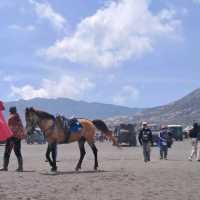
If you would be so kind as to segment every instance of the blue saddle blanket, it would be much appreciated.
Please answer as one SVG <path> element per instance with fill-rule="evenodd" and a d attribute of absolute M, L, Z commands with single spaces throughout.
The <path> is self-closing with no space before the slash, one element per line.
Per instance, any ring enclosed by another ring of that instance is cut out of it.
<path fill-rule="evenodd" d="M 82 127 L 81 123 L 75 118 L 71 118 L 73 119 L 69 119 L 68 123 L 69 125 L 69 129 L 70 133 L 75 133 L 81 131 Z"/>

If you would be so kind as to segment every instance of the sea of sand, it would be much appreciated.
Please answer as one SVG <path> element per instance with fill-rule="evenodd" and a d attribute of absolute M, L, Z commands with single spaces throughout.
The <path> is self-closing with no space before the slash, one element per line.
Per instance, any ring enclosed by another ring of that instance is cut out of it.
<path fill-rule="evenodd" d="M 200 200 L 200 162 L 187 160 L 191 148 L 190 139 L 183 142 L 175 142 L 173 146 L 169 151 L 168 160 L 159 160 L 159 150 L 156 146 L 152 150 L 152 157 L 150 163 L 144 163 L 142 155 L 142 147 L 123 147 L 119 149 L 113 146 L 109 143 L 96 143 L 98 149 L 99 161 L 99 171 L 93 171 L 93 155 L 87 144 L 86 149 L 87 153 L 80 172 L 75 172 L 74 168 L 79 158 L 79 152 L 77 143 L 63 145 L 59 145 L 58 150 L 58 173 L 51 173 L 49 165 L 45 160 L 45 155 L 46 145 L 28 145 L 22 142 L 22 151 L 24 159 L 24 173 L 14 172 L 17 167 L 17 162 L 14 153 L 12 153 L 8 172 L 0 172 L 0 200 L 79 200 L 168 200 Z M 0 146 L 0 165 L 2 165 L 3 159 L 4 146 Z"/>

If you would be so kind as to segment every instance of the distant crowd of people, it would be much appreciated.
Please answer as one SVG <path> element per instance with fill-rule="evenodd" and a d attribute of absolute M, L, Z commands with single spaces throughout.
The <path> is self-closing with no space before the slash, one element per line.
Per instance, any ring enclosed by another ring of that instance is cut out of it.
<path fill-rule="evenodd" d="M 4 119 L 3 112 L 5 109 L 3 102 L 0 101 L 0 141 L 6 141 L 4 154 L 3 159 L 3 166 L 0 171 L 7 171 L 11 152 L 14 150 L 16 156 L 18 161 L 18 167 L 15 171 L 22 172 L 23 170 L 23 158 L 21 152 L 21 140 L 26 137 L 26 133 L 16 107 L 9 107 L 9 115 L 8 122 Z M 148 162 L 151 161 L 151 147 L 154 143 L 151 129 L 148 126 L 148 122 L 143 122 L 141 129 L 138 135 L 138 139 L 140 144 L 143 148 L 143 152 L 144 162 Z M 189 136 L 191 139 L 192 149 L 188 158 L 189 162 L 195 159 L 200 162 L 200 126 L 198 123 L 194 123 L 192 128 L 189 132 Z M 160 159 L 167 160 L 168 156 L 168 148 L 171 147 L 173 141 L 172 135 L 168 130 L 167 126 L 162 126 L 159 135 L 158 145 L 160 149 Z"/>

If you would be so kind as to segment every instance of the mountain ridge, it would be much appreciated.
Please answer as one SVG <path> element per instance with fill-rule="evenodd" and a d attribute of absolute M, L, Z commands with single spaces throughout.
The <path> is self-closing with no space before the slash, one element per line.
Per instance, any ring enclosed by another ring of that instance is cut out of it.
<path fill-rule="evenodd" d="M 138 114 L 137 114 L 133 117 L 133 121 L 139 122 L 144 121 L 149 121 L 154 123 L 165 124 L 177 124 L 175 123 L 186 125 L 184 126 L 190 125 L 195 121 L 196 121 L 200 120 L 200 89 L 198 88 L 187 95 L 173 102 L 163 106 L 160 106 L 152 108 L 148 108 Z"/>
<path fill-rule="evenodd" d="M 8 110 L 10 106 L 16 106 L 19 111 L 20 115 L 24 118 L 24 112 L 26 107 L 34 107 L 38 109 L 44 110 L 51 113 L 55 115 L 57 114 L 61 114 L 66 116 L 67 117 L 71 117 L 73 116 L 78 117 L 82 117 L 92 119 L 97 118 L 101 118 L 105 119 L 106 118 L 115 116 L 128 115 L 128 116 L 133 115 L 137 112 L 139 112 L 143 109 L 135 108 L 131 108 L 124 106 L 120 106 L 109 104 L 93 102 L 79 101 L 74 100 L 67 98 L 48 99 L 44 98 L 33 98 L 35 99 L 26 100 L 20 99 L 22 100 L 6 102 L 5 105 L 6 109 L 5 114 L 6 118 L 8 115 Z"/>
<path fill-rule="evenodd" d="M 53 114 L 62 114 L 68 117 L 73 117 L 71 116 L 80 117 L 91 119 L 98 118 L 104 119 L 113 124 L 120 123 L 139 123 L 143 121 L 147 121 L 151 123 L 164 124 L 177 124 L 190 125 L 194 120 L 196 121 L 200 120 L 200 87 L 187 95 L 171 103 L 161 106 L 150 108 L 132 108 L 124 106 L 119 106 L 111 104 L 107 104 L 94 102 L 78 101 L 72 99 L 66 98 L 48 99 L 40 98 L 36 98 L 29 100 L 22 100 L 10 102 L 5 103 L 6 110 L 5 115 L 8 116 L 8 108 L 11 106 L 17 106 L 18 110 L 24 120 L 24 111 L 26 107 L 33 107 L 44 110 Z"/>

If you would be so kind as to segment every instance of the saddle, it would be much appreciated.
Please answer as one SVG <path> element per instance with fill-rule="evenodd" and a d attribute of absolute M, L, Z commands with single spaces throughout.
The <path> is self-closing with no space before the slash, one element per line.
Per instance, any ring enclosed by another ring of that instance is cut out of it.
<path fill-rule="evenodd" d="M 56 119 L 56 124 L 58 128 L 64 130 L 65 136 L 65 138 L 64 143 L 68 143 L 69 139 L 71 134 L 76 133 L 80 131 L 81 131 L 82 127 L 82 126 L 78 120 L 79 119 L 75 118 L 68 119 L 65 117 L 61 115 L 57 115 L 55 121 Z"/>

